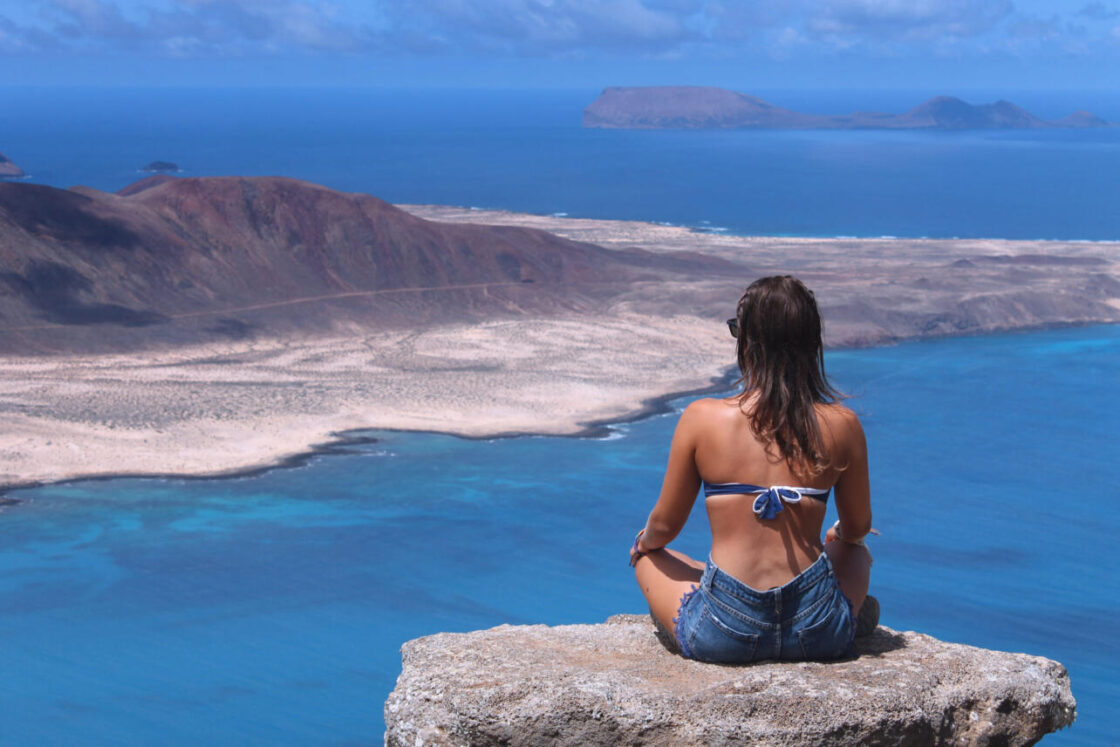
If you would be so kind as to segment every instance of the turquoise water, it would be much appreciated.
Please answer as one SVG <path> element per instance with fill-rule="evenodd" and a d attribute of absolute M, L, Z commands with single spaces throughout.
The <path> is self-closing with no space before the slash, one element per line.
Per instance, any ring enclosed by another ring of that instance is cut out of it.
<path fill-rule="evenodd" d="M 1 744 L 268 744 L 377 743 L 383 728 L 381 707 L 399 671 L 399 645 L 415 635 L 512 623 L 588 623 L 644 606 L 625 562 L 626 548 L 655 499 L 675 417 L 670 413 L 617 427 L 606 439 L 527 437 L 490 441 L 426 434 L 376 433 L 377 443 L 350 446 L 345 454 L 312 457 L 303 466 L 228 480 L 110 480 L 72 483 L 10 493 L 22 502 L 0 512 L 5 541 L 0 549 Z M 1046 740 L 1047 744 L 1108 744 L 1115 739 L 1114 707 L 1120 696 L 1120 572 L 1110 563 L 1120 528 L 1115 470 L 1120 460 L 1111 407 L 1120 374 L 1120 327 L 1093 328 L 935 341 L 829 354 L 828 365 L 864 419 L 870 445 L 875 522 L 884 534 L 874 542 L 873 592 L 882 600 L 884 624 L 959 642 L 1053 657 L 1068 665 L 1081 714 L 1075 728 Z M 709 539 L 699 506 L 676 546 L 702 557 Z"/>
<path fill-rule="evenodd" d="M 136 170 L 155 159 L 177 162 L 187 175 L 286 175 L 339 189 L 371 193 L 390 201 L 465 205 L 587 217 L 671 222 L 711 231 L 773 235 L 1044 238 L 1120 240 L 1120 129 L 981 132 L 606 131 L 581 129 L 579 116 L 599 91 L 198 90 L 194 89 L 41 89 L 0 87 L 0 151 L 31 173 L 31 181 L 63 187 L 81 184 L 114 191 L 143 176 Z M 776 92 L 765 93 L 773 103 L 821 113 L 868 109 L 902 111 L 929 97 L 932 92 Z M 1099 91 L 1051 93 L 997 91 L 966 94 L 973 102 L 1008 98 L 1045 117 L 1060 117 L 1082 107 L 1113 121 L 1120 120 L 1120 93 Z"/>
<path fill-rule="evenodd" d="M 74 483 L 12 493 L 23 502 L 0 511 L 0 700 L 0 744 L 214 743 L 235 744 L 378 742 L 382 731 L 381 706 L 399 670 L 399 643 L 421 634 L 510 623 L 590 622 L 643 607 L 622 557 L 655 498 L 674 418 L 669 415 L 617 427 L 609 439 L 522 438 L 485 442 L 422 434 L 378 433 L 376 441 L 291 468 L 228 481 L 120 480 Z M 886 132 L 616 132 L 580 129 L 579 113 L 598 91 L 274 91 L 8 88 L 0 124 L 0 150 L 30 172 L 32 182 L 116 190 L 142 176 L 136 169 L 154 159 L 178 161 L 186 175 L 286 175 L 401 202 L 445 203 L 594 217 L 665 221 L 705 230 L 765 234 L 1120 239 L 1120 130 L 950 133 Z M 1120 452 L 1109 417 L 1120 366 L 1120 330 L 1104 328 L 920 343 L 829 355 L 830 367 L 864 416 L 871 442 L 876 518 L 874 593 L 882 599 L 884 623 L 971 644 L 1051 656 L 1069 666 L 1082 713 L 1076 727 L 1047 744 L 1106 744 L 1115 740 L 1111 714 L 1120 695 L 1120 575 L 1108 561 L 1120 527 L 1114 474 Z M 919 92 L 759 92 L 776 104 L 819 113 L 861 109 L 902 110 L 939 91 Z M 1081 108 L 1120 121 L 1120 96 L 1113 92 L 1022 94 L 1003 91 L 965 97 L 978 102 L 1007 97 L 1047 118 Z M 708 543 L 704 522 L 693 520 L 677 544 L 702 556 Z"/>

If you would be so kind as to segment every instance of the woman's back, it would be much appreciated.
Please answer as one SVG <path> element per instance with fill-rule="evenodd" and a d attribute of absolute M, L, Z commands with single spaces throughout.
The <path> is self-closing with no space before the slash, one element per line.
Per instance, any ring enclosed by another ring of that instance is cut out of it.
<path fill-rule="evenodd" d="M 815 407 L 825 453 L 829 455 L 828 466 L 816 475 L 801 474 L 787 461 L 778 457 L 756 436 L 738 398 L 700 400 L 691 406 L 696 434 L 694 457 L 697 474 L 708 484 L 745 483 L 763 487 L 784 486 L 823 489 L 835 488 L 836 498 L 844 510 L 867 504 L 866 471 L 859 475 L 863 451 L 863 436 L 854 413 L 838 404 L 820 404 Z M 795 503 L 788 503 L 771 519 L 758 518 L 754 510 L 757 494 L 732 493 L 711 495 L 705 500 L 713 537 L 712 562 L 750 587 L 763 590 L 783 585 L 810 566 L 822 553 L 820 537 L 829 495 L 807 496 Z"/>
<path fill-rule="evenodd" d="M 671 443 L 660 496 L 629 552 L 638 581 L 655 617 L 672 632 L 686 657 L 708 661 L 743 662 L 769 658 L 799 659 L 834 658 L 850 653 L 857 615 L 866 595 L 871 558 L 861 543 L 871 521 L 865 440 L 857 417 L 837 402 L 842 396 L 829 383 L 824 371 L 823 328 L 814 296 L 796 277 L 776 276 L 757 280 L 746 289 L 728 326 L 735 341 L 743 393 L 727 400 L 705 399 L 694 402 L 682 413 Z M 684 525 L 703 486 L 713 537 L 711 557 L 706 564 L 666 547 Z M 830 489 L 835 494 L 841 533 L 830 531 L 822 548 L 820 533 Z"/>

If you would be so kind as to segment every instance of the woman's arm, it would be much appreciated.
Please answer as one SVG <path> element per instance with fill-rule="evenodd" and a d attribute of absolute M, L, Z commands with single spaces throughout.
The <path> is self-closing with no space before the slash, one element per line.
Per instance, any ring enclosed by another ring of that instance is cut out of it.
<path fill-rule="evenodd" d="M 872 521 L 866 439 L 858 417 L 850 410 L 843 408 L 834 427 L 838 438 L 836 443 L 840 452 L 846 459 L 846 468 L 841 474 L 835 486 L 836 501 L 842 541 L 857 543 L 871 531 Z"/>
<path fill-rule="evenodd" d="M 702 406 L 698 400 L 689 405 L 681 415 L 672 440 L 665 476 L 659 498 L 650 514 L 645 528 L 638 542 L 638 550 L 643 553 L 664 547 L 677 536 L 685 524 L 697 497 L 700 485 L 700 477 L 695 464 L 695 451 L 701 417 L 699 410 Z"/>

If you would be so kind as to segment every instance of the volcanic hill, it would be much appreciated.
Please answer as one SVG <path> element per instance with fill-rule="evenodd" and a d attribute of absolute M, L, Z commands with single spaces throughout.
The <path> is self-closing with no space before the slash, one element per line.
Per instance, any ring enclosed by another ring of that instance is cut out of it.
<path fill-rule="evenodd" d="M 0 183 L 0 351 L 26 353 L 124 350 L 221 339 L 410 327 L 504 317 L 594 312 L 640 281 L 713 276 L 743 268 L 725 260 L 691 254 L 653 254 L 638 249 L 610 250 L 529 228 L 451 224 L 423 220 L 369 195 L 340 193 L 321 186 L 285 178 L 177 178 L 157 174 L 113 194 L 82 187 L 65 190 L 23 183 Z"/>

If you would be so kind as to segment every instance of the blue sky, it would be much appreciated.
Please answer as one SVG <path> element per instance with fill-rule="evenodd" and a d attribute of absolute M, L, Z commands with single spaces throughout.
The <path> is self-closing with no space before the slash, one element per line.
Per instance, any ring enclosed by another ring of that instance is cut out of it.
<path fill-rule="evenodd" d="M 1120 0 L 814 0 L 146 0 L 0 0 L 0 81 L 11 84 L 142 85 L 323 85 L 393 87 L 555 87 L 576 88 L 667 83 L 719 85 L 746 91 L 785 88 L 1120 89 Z"/>

